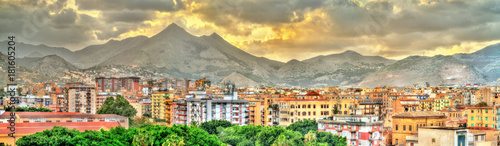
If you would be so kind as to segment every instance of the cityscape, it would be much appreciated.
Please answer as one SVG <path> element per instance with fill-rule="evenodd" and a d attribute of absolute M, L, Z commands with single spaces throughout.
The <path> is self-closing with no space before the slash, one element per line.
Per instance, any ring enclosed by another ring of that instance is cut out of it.
<path fill-rule="evenodd" d="M 105 0 L 0 0 L 0 146 L 91 146 L 109 145 L 132 146 L 500 146 L 500 1 L 494 0 L 287 0 L 125 0 L 121 1 Z"/>

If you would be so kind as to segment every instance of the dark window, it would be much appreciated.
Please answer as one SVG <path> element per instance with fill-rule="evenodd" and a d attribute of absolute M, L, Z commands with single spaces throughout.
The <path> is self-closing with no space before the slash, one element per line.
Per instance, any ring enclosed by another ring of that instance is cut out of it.
<path fill-rule="evenodd" d="M 412 126 L 410 124 L 409 129 L 409 131 L 412 131 Z"/>
<path fill-rule="evenodd" d="M 316 108 L 315 104 L 314 106 L 313 104 L 313 108 Z"/>
<path fill-rule="evenodd" d="M 395 128 L 397 132 L 398 129 L 398 125 L 397 124 Z"/>
<path fill-rule="evenodd" d="M 406 125 L 403 125 L 403 131 L 406 131 Z"/>
<path fill-rule="evenodd" d="M 308 105 L 308 108 L 311 108 L 311 105 Z"/>

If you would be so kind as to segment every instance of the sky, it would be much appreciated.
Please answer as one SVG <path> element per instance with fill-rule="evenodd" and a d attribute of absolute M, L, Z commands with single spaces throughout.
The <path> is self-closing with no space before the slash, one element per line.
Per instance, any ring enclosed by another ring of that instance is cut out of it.
<path fill-rule="evenodd" d="M 33 44 L 42 44 L 58 47 L 65 47 L 71 50 L 78 50 L 93 44 L 101 44 L 111 40 L 120 40 L 141 35 L 152 37 L 172 23 L 176 23 L 190 33 L 196 36 L 209 35 L 215 32 L 237 47 L 253 55 L 286 62 L 292 59 L 302 60 L 321 55 L 327 55 L 352 50 L 366 56 L 380 56 L 392 59 L 401 59 L 413 55 L 433 56 L 438 55 L 449 55 L 457 53 L 471 53 L 492 44 L 500 43 L 500 1 L 496 0 L 303 0 L 44 0 L 0 0 L 0 38 L 6 38 L 10 35 L 15 35 L 18 41 Z"/>

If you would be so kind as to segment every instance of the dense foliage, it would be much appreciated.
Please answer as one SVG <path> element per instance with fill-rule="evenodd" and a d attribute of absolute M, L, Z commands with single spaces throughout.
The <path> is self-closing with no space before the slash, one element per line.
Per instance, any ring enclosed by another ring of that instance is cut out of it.
<path fill-rule="evenodd" d="M 305 120 L 297 121 L 295 122 L 286 127 L 287 130 L 297 131 L 301 133 L 303 135 L 307 134 L 310 130 L 317 131 L 318 129 L 318 123 L 314 120 L 309 120 L 303 119 Z"/>
<path fill-rule="evenodd" d="M 146 125 L 141 125 L 141 126 L 125 129 L 121 127 L 112 128 L 108 131 L 104 130 L 96 131 L 90 131 L 80 132 L 76 130 L 70 130 L 64 127 L 55 127 L 52 129 L 25 136 L 24 136 L 15 143 L 19 146 L 44 145 L 96 145 L 94 146 L 103 145 L 119 145 L 123 146 L 132 145 L 153 145 L 157 146 L 164 145 L 181 145 L 198 146 L 211 145 L 209 146 L 225 145 L 214 135 L 210 135 L 205 131 L 195 127 L 183 125 L 175 125 L 171 127 Z"/>
<path fill-rule="evenodd" d="M 254 146 L 258 145 L 267 146 L 300 146 L 304 145 L 317 146 L 347 146 L 346 139 L 332 134 L 327 132 L 319 132 L 316 130 L 310 130 L 308 134 L 304 135 L 297 131 L 285 129 L 280 126 L 271 127 L 267 127 L 251 125 L 244 126 L 234 126 L 221 129 L 221 127 L 217 128 L 218 133 L 219 132 L 218 136 L 221 141 L 227 144 L 237 146 Z"/>
<path fill-rule="evenodd" d="M 200 124 L 199 128 L 200 128 L 206 131 L 210 134 L 218 134 L 217 132 L 217 128 L 220 127 L 225 128 L 233 126 L 235 126 L 228 121 L 224 120 L 211 120 L 213 121 L 204 122 Z"/>
<path fill-rule="evenodd" d="M 50 109 L 44 108 L 28 107 L 30 108 L 26 107 L 17 107 L 13 109 L 10 106 L 6 106 L 5 110 L 6 112 L 10 111 L 19 112 L 53 112 Z"/>
<path fill-rule="evenodd" d="M 137 112 L 133 106 L 129 104 L 129 102 L 122 96 L 117 94 L 116 99 L 113 97 L 107 97 L 105 101 L 101 107 L 97 112 L 97 114 L 114 114 L 131 118 L 131 117 L 135 116 Z"/>

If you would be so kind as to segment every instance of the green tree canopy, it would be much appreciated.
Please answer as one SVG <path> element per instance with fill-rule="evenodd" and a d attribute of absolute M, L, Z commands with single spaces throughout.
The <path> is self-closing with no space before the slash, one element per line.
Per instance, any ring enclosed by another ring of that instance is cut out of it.
<path fill-rule="evenodd" d="M 481 102 L 475 105 L 478 107 L 484 107 L 489 105 L 485 102 Z"/>
<path fill-rule="evenodd" d="M 14 109 L 13 110 L 10 106 L 6 106 L 5 111 L 23 112 L 53 112 L 49 109 L 45 108 L 27 107 L 17 107 Z"/>
<path fill-rule="evenodd" d="M 123 96 L 119 95 L 117 95 L 115 100 L 114 97 L 110 97 L 106 98 L 106 99 L 102 106 L 97 112 L 97 114 L 114 114 L 131 118 L 131 117 L 135 116 L 137 112 L 135 108 L 131 105 L 129 103 Z"/>
<path fill-rule="evenodd" d="M 223 120 L 212 120 L 210 121 L 201 123 L 198 127 L 206 131 L 210 134 L 218 134 L 217 131 L 217 127 L 222 127 L 224 128 L 234 126 L 229 121 Z"/>
<path fill-rule="evenodd" d="M 214 135 L 210 135 L 205 131 L 201 129 L 184 125 L 174 125 L 170 127 L 155 125 L 140 125 L 140 126 L 127 129 L 120 127 L 112 128 L 108 131 L 104 130 L 96 131 L 88 131 L 80 132 L 76 130 L 70 130 L 64 127 L 55 127 L 52 129 L 25 136 L 24 136 L 15 143 L 19 146 L 44 145 L 65 145 L 69 146 L 78 145 L 93 145 L 97 146 L 104 145 L 118 145 L 122 146 L 143 145 L 153 145 L 158 146 L 163 145 L 167 145 L 171 142 L 177 145 L 202 146 L 208 145 L 213 146 L 225 145 Z"/>
<path fill-rule="evenodd" d="M 318 129 L 318 123 L 314 120 L 309 120 L 303 119 L 305 120 L 295 122 L 286 127 L 287 130 L 297 131 L 301 133 L 303 135 L 307 134 L 308 132 L 312 130 L 313 131 L 317 131 Z"/>

